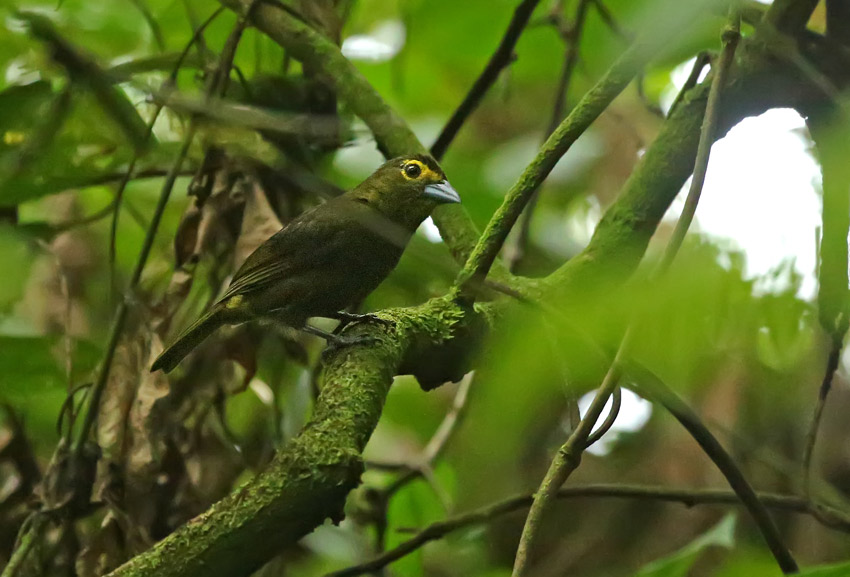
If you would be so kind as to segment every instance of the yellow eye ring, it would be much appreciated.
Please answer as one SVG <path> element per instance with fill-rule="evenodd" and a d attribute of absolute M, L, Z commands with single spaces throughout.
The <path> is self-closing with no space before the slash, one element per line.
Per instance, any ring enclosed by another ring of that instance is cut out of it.
<path fill-rule="evenodd" d="M 416 179 L 421 175 L 422 171 L 421 166 L 417 163 L 412 162 L 407 164 L 403 168 L 404 174 L 411 179 Z"/>

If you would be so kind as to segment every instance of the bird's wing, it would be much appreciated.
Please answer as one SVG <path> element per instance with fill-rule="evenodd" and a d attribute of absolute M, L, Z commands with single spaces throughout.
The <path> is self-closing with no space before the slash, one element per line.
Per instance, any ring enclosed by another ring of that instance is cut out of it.
<path fill-rule="evenodd" d="M 238 294 L 245 294 L 268 286 L 285 278 L 295 276 L 303 271 L 321 266 L 334 257 L 339 244 L 334 240 L 345 231 L 333 221 L 326 218 L 325 211 L 313 210 L 301 215 L 271 237 L 251 254 L 236 273 L 228 289 L 219 301 L 224 301 Z"/>

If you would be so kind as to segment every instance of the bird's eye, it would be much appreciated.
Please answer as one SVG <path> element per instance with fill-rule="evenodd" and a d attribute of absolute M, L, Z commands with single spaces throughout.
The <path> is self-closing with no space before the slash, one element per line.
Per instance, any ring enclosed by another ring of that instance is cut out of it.
<path fill-rule="evenodd" d="M 412 179 L 418 178 L 421 174 L 421 168 L 418 164 L 414 163 L 407 163 L 403 168 L 404 172 L 406 176 Z"/>

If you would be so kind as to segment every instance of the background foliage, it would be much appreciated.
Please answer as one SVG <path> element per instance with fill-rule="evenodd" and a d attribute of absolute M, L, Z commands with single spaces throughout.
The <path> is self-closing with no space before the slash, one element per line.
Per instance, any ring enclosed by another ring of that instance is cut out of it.
<path fill-rule="evenodd" d="M 174 530 L 264 467 L 273 453 L 300 430 L 313 405 L 321 341 L 264 327 L 241 327 L 213 339 L 174 379 L 146 372 L 154 353 L 213 299 L 235 266 L 273 230 L 335 188 L 348 188 L 368 175 L 382 159 L 366 127 L 313 83 L 313 78 L 267 37 L 248 27 L 239 46 L 219 117 L 198 116 L 199 130 L 161 223 L 100 408 L 97 437 L 102 452 L 97 466 L 94 509 L 82 519 L 56 527 L 23 570 L 35 575 L 103 574 Z M 639 328 L 633 355 L 664 378 L 698 410 L 760 491 L 799 493 L 803 443 L 829 348 L 814 301 L 798 297 L 800 279 L 788 268 L 776 271 L 778 289 L 762 291 L 744 274 L 745 254 L 696 230 L 661 286 L 628 285 L 602 307 L 589 303 L 560 303 L 563 320 L 521 310 L 487 345 L 460 422 L 428 480 L 417 478 L 394 493 L 384 517 L 376 501 L 399 473 L 367 464 L 414 464 L 452 404 L 459 384 L 423 394 L 412 377 L 397 377 L 368 451 L 364 485 L 348 498 L 347 518 L 339 527 L 324 525 L 260 571 L 261 575 L 320 575 L 361 561 L 408 538 L 410 530 L 535 488 L 567 433 L 574 400 L 597 385 L 601 359 L 553 336 L 577 328 L 612 349 L 629 314 L 648 319 Z M 200 0 L 24 1 L 2 8 L 5 29 L 0 40 L 0 249 L 3 266 L 0 298 L 0 564 L 10 557 L 18 531 L 34 504 L 33 488 L 72 421 L 65 405 L 69 389 L 89 383 L 106 346 L 111 319 L 134 267 L 161 185 L 191 121 L 184 107 L 166 108 L 154 126 L 154 140 L 123 195 L 112 266 L 109 242 L 116 185 L 134 154 L 133 133 L 154 114 L 154 100 L 180 52 L 217 4 Z M 729 507 L 685 507 L 638 500 L 572 499 L 559 502 L 547 521 L 536 575 L 781 575 L 746 516 L 729 514 Z M 392 58 L 355 59 L 358 68 L 426 144 L 432 142 L 498 43 L 517 3 L 512 0 L 480 2 L 363 0 L 338 3 L 345 24 L 327 21 L 326 33 L 382 39 Z M 520 273 L 543 277 L 579 251 L 662 123 L 660 108 L 674 69 L 703 50 L 716 50 L 725 16 L 721 8 L 692 23 L 569 151 L 542 189 Z M 577 2 L 542 2 L 516 47 L 517 60 L 500 76 L 445 157 L 443 166 L 476 224 L 483 228 L 546 134 L 569 34 L 559 34 L 558 23 L 572 24 Z M 601 454 L 587 455 L 571 483 L 628 483 L 696 487 L 726 487 L 723 478 L 676 422 L 656 409 L 645 423 L 615 437 Z M 398 575 L 508 575 L 525 514 L 514 513 L 456 532 L 396 562 L 388 571 Z M 606 0 L 620 33 L 591 6 L 581 31 L 578 63 L 567 93 L 567 110 L 599 78 L 628 43 L 625 37 L 674 8 L 660 0 Z M 417 304 L 447 292 L 459 268 L 429 228 L 418 234 L 395 273 L 364 305 L 365 311 Z M 842 363 L 826 414 L 815 462 L 816 494 L 847 511 L 850 482 L 843 415 L 849 403 Z M 803 566 L 837 563 L 850 557 L 847 535 L 786 511 L 775 518 Z M 203 112 L 202 88 L 237 19 L 227 10 L 211 22 L 177 74 L 176 87 Z M 49 17 L 59 35 L 107 72 L 117 90 L 99 88 L 98 76 L 63 66 L 55 48 L 16 16 L 17 8 Z M 194 215 L 187 189 L 205 157 L 214 163 L 203 214 Z M 332 121 L 330 134 L 304 135 L 295 114 L 321 114 Z M 275 110 L 273 117 L 239 117 L 239 101 Z M 274 138 L 267 131 L 274 123 L 291 128 Z M 809 28 L 823 30 L 822 5 Z M 845 575 L 847 566 L 811 575 Z M 669 234 L 666 222 L 656 235 L 662 242 Z"/>

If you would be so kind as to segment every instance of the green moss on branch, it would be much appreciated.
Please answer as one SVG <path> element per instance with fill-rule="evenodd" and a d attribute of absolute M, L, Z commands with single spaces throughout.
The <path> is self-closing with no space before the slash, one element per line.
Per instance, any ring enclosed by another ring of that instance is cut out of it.
<path fill-rule="evenodd" d="M 230 577 L 250 574 L 289 544 L 293 543 L 329 519 L 339 522 L 347 494 L 358 484 L 362 470 L 361 454 L 377 424 L 394 375 L 398 373 L 404 352 L 416 342 L 445 343 L 470 338 L 469 324 L 487 322 L 489 317 L 468 309 L 462 309 L 448 298 L 433 300 L 419 307 L 386 311 L 380 315 L 394 325 L 364 324 L 351 326 L 352 334 L 367 333 L 374 339 L 367 344 L 341 349 L 327 359 L 325 382 L 311 419 L 300 434 L 279 453 L 267 470 L 144 553 L 135 557 L 113 572 L 109 577 Z M 457 347 L 468 351 L 472 346 L 467 342 Z"/>
<path fill-rule="evenodd" d="M 644 255 L 648 244 L 664 214 L 693 171 L 702 119 L 704 115 L 711 77 L 689 92 L 663 127 L 631 175 L 618 198 L 605 213 L 586 249 L 549 277 L 546 288 L 559 292 L 580 291 L 622 283 L 632 274 Z M 744 43 L 738 53 L 743 53 L 730 75 L 730 81 L 722 96 L 721 112 L 716 138 L 722 138 L 729 129 L 746 117 L 760 114 L 772 108 L 787 107 L 805 110 L 812 101 L 820 99 L 818 91 L 794 68 L 765 56 L 749 43 Z"/>

